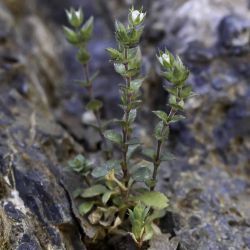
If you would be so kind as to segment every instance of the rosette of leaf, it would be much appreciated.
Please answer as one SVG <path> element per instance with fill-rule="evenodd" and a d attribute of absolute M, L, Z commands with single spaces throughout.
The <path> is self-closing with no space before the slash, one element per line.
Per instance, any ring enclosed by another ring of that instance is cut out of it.
<path fill-rule="evenodd" d="M 77 155 L 74 159 L 69 161 L 68 164 L 69 168 L 78 173 L 80 173 L 84 175 L 89 174 L 92 168 L 92 166 L 91 162 L 86 159 L 83 155 Z"/>

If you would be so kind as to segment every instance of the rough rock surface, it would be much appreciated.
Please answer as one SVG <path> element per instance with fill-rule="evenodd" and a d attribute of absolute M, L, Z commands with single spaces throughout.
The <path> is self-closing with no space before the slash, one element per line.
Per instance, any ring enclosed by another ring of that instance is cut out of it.
<path fill-rule="evenodd" d="M 93 5 L 92 1 L 65 0 L 47 1 L 36 0 L 20 1 L 2 0 L 0 6 L 0 166 L 0 249 L 33 249 L 85 249 L 82 239 L 87 226 L 79 218 L 70 194 L 81 180 L 65 169 L 66 161 L 77 153 L 83 151 L 98 152 L 99 140 L 92 131 L 82 125 L 81 116 L 84 111 L 85 93 L 72 81 L 81 77 L 83 71 L 74 60 L 74 50 L 65 43 L 60 27 L 65 21 L 64 9 L 72 4 L 76 6 L 83 5 L 87 16 L 97 14 L 95 36 L 89 48 L 93 52 L 92 71 L 100 69 L 100 75 L 95 87 L 97 97 L 105 101 L 106 107 L 103 111 L 103 117 L 117 116 L 121 112 L 113 107 L 118 103 L 118 84 L 120 80 L 114 72 L 104 49 L 114 46 L 112 21 L 114 17 L 124 18 L 125 8 L 131 2 L 114 0 L 103 6 L 102 1 L 96 1 L 97 5 Z M 168 250 L 242 250 L 250 249 L 250 180 L 250 93 L 249 54 L 250 13 L 247 0 L 202 0 L 175 1 L 173 0 L 143 1 L 148 8 L 149 21 L 143 42 L 144 46 L 145 66 L 144 71 L 150 71 L 150 76 L 144 86 L 146 106 L 142 111 L 141 122 L 147 125 L 152 118 L 148 111 L 149 107 L 163 106 L 166 98 L 160 86 L 161 79 L 158 74 L 159 70 L 155 62 L 155 46 L 162 48 L 166 46 L 173 51 L 181 54 L 191 71 L 190 83 L 198 95 L 189 101 L 186 107 L 189 119 L 173 127 L 169 147 L 177 156 L 178 160 L 162 166 L 161 170 L 159 188 L 168 195 L 171 201 L 171 208 L 161 223 L 161 229 L 167 234 L 153 241 L 149 249 Z M 111 243 L 105 249 L 133 249 L 131 244 L 126 241 Z M 152 138 L 147 138 L 150 144 Z M 102 11 L 104 7 L 109 11 Z"/>
<path fill-rule="evenodd" d="M 82 150 L 66 132 L 54 120 L 51 107 L 55 104 L 55 91 L 56 85 L 60 79 L 60 67 L 56 59 L 59 55 L 58 50 L 54 46 L 56 41 L 50 30 L 38 16 L 34 15 L 20 16 L 18 24 L 5 5 L 1 2 L 0 9 L 1 41 L 0 46 L 0 123 L 1 128 L 0 135 L 1 139 L 0 148 L 0 250 L 16 249 L 20 250 L 57 249 L 86 249 L 81 239 L 81 229 L 73 213 L 70 197 L 62 182 L 64 161 L 69 159 L 72 153 Z"/>

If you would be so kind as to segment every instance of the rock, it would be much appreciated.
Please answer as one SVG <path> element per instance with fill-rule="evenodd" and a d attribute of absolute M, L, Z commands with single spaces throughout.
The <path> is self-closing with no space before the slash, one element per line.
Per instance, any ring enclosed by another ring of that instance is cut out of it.
<path fill-rule="evenodd" d="M 56 37 L 45 26 L 41 19 L 33 17 L 28 17 L 19 22 L 15 32 L 13 25 L 14 19 L 6 7 L 4 16 L 0 12 L 1 27 L 7 27 L 5 35 L 5 43 L 0 44 L 0 77 L 1 81 L 0 108 L 1 143 L 0 148 L 0 158 L 1 162 L 0 171 L 0 223 L 1 227 L 0 238 L 0 249 L 36 250 L 41 249 L 86 249 L 81 239 L 82 229 L 74 213 L 72 202 L 69 193 L 63 183 L 63 178 L 66 173 L 63 167 L 72 154 L 83 150 L 55 121 L 52 114 L 53 100 L 55 93 L 56 82 L 60 80 L 60 76 L 57 76 L 60 66 L 54 61 L 59 55 L 58 51 L 53 49 Z M 27 27 L 35 33 L 30 32 L 28 41 Z"/>

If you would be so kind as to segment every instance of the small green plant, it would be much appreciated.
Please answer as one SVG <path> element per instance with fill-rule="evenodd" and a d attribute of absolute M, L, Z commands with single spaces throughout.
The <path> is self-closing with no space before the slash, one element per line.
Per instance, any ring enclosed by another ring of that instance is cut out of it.
<path fill-rule="evenodd" d="M 80 214 L 86 217 L 95 230 L 94 239 L 99 239 L 111 234 L 130 234 L 140 249 L 144 242 L 150 240 L 154 234 L 161 232 L 157 225 L 157 220 L 164 215 L 168 204 L 168 198 L 163 194 L 155 190 L 158 169 L 161 162 L 174 159 L 170 153 L 163 151 L 165 142 L 168 137 L 170 124 L 186 118 L 179 114 L 184 108 L 184 102 L 192 93 L 191 87 L 185 84 L 189 73 L 179 57 L 175 57 L 168 51 L 160 51 L 157 57 L 163 69 L 162 75 L 169 82 L 163 87 L 169 94 L 169 112 L 161 111 L 153 111 L 159 120 L 155 128 L 154 136 L 156 141 L 156 148 L 144 148 L 140 140 L 134 136 L 134 125 L 138 110 L 142 103 L 140 99 L 140 89 L 144 81 L 140 74 L 142 59 L 140 47 L 140 42 L 143 31 L 146 14 L 142 10 L 136 10 L 132 8 L 129 12 L 127 26 L 116 20 L 115 24 L 116 32 L 117 48 L 108 48 L 107 50 L 114 65 L 115 71 L 123 77 L 125 83 L 120 85 L 121 106 L 124 117 L 107 122 L 100 121 L 100 111 L 103 104 L 94 98 L 92 88 L 94 80 L 96 76 L 90 77 L 88 66 L 90 56 L 87 50 L 87 42 L 90 40 L 93 28 L 93 17 L 84 23 L 84 17 L 81 9 L 67 11 L 68 20 L 73 28 L 64 28 L 65 34 L 68 41 L 78 48 L 77 58 L 83 66 L 85 74 L 85 81 L 79 81 L 82 86 L 88 89 L 90 100 L 86 108 L 96 116 L 96 123 L 90 125 L 96 128 L 103 141 L 102 148 L 105 154 L 104 161 L 97 166 L 93 166 L 84 156 L 80 155 L 68 163 L 70 168 L 83 176 L 88 187 L 76 192 L 75 196 L 83 200 L 79 208 Z M 111 151 L 118 150 L 120 157 L 114 158 Z M 140 158 L 135 153 L 141 151 Z M 111 123 L 114 129 L 108 129 Z"/>

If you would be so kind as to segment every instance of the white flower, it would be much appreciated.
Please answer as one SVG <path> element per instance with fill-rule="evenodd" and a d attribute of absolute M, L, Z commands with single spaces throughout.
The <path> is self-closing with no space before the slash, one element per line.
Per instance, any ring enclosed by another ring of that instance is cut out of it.
<path fill-rule="evenodd" d="M 96 118 L 94 113 L 92 112 L 94 111 L 87 111 L 82 114 L 82 119 L 81 119 L 84 125 L 85 124 L 94 123 L 96 122 Z"/>
<path fill-rule="evenodd" d="M 146 13 L 141 12 L 137 10 L 131 10 L 131 18 L 132 22 L 134 25 L 138 25 L 141 24 L 144 19 L 146 15 Z"/>
<path fill-rule="evenodd" d="M 165 52 L 162 56 L 163 60 L 169 64 L 170 64 L 170 58 L 169 54 L 165 54 Z"/>
<path fill-rule="evenodd" d="M 140 12 L 138 10 L 134 10 L 135 11 L 132 11 L 131 15 L 133 22 L 134 20 L 134 23 L 137 18 L 139 14 L 140 16 Z"/>
<path fill-rule="evenodd" d="M 73 16 L 73 15 L 72 11 L 70 11 L 66 10 L 66 15 L 67 13 L 68 20 L 71 20 Z"/>
<path fill-rule="evenodd" d="M 80 27 L 83 21 L 83 13 L 81 9 L 79 8 L 78 10 L 74 10 L 72 7 L 70 10 L 66 10 L 67 17 L 69 22 L 72 26 L 76 28 Z"/>
<path fill-rule="evenodd" d="M 170 65 L 171 63 L 170 55 L 167 53 L 163 53 L 165 54 L 160 55 L 158 58 L 159 61 L 162 66 L 164 66 L 164 64 Z"/>
<path fill-rule="evenodd" d="M 75 11 L 75 15 L 77 16 L 78 20 L 81 20 L 82 18 L 82 14 L 83 16 L 82 11 L 79 7 L 78 11 Z"/>

